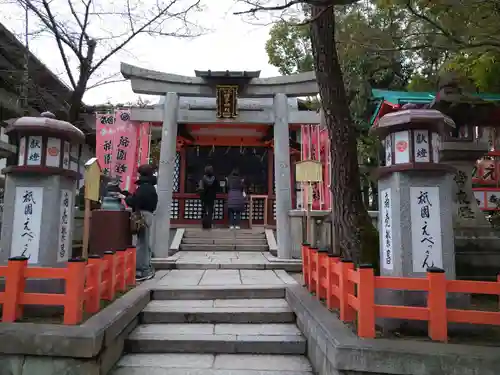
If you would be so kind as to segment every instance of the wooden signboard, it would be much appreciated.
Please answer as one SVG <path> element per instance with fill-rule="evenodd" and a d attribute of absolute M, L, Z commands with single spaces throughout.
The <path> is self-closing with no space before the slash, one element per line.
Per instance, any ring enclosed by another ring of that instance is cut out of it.
<path fill-rule="evenodd" d="M 101 178 L 101 168 L 97 158 L 91 158 L 85 163 L 84 182 L 84 200 L 85 204 L 84 209 L 83 240 L 82 258 L 88 258 L 88 251 L 90 228 L 91 205 L 91 201 L 99 201 L 100 196 Z"/>
<path fill-rule="evenodd" d="M 85 190 L 85 199 L 98 202 L 100 197 L 100 192 L 101 168 L 97 158 L 90 158 L 85 164 L 84 178 Z"/>
<path fill-rule="evenodd" d="M 323 170 L 321 162 L 314 160 L 304 160 L 296 163 L 295 175 L 296 181 L 306 185 L 307 202 L 306 207 L 306 215 L 307 237 L 307 241 L 310 242 L 310 232 L 311 228 L 310 221 L 310 212 L 312 208 L 313 200 L 313 194 L 312 183 L 318 183 L 323 181 Z"/>
<path fill-rule="evenodd" d="M 320 161 L 314 160 L 304 160 L 296 163 L 296 167 L 295 176 L 297 182 L 305 183 L 322 182 L 323 180 L 323 176 L 322 165 Z"/>

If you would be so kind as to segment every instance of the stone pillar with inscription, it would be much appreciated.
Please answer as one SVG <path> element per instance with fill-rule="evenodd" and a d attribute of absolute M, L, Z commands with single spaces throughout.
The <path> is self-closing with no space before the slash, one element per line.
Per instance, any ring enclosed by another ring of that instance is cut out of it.
<path fill-rule="evenodd" d="M 491 227 L 484 214 L 479 208 L 472 190 L 472 172 L 478 160 L 488 152 L 488 143 L 486 139 L 476 137 L 475 127 L 468 125 L 463 125 L 459 130 L 458 137 L 444 136 L 440 153 L 440 159 L 442 163 L 448 164 L 455 168 L 456 172 L 454 178 L 455 182 L 453 192 L 454 207 L 453 212 L 455 230 L 459 231 L 464 230 L 468 231 L 478 229 Z"/>
<path fill-rule="evenodd" d="M 385 115 L 371 131 L 383 141 L 385 148 L 385 165 L 378 168 L 380 251 L 380 268 L 382 276 L 425 277 L 428 267 L 436 267 L 444 269 L 448 279 L 455 279 L 454 237 L 452 216 L 453 202 L 451 194 L 453 187 L 454 168 L 440 162 L 439 153 L 442 136 L 449 133 L 454 127 L 453 121 L 436 110 L 411 109 Z M 422 293 L 384 290 L 376 297 L 382 299 L 381 303 L 400 305 L 422 305 L 425 301 Z"/>
<path fill-rule="evenodd" d="M 70 155 L 79 155 L 79 152 L 72 152 L 73 148 L 78 150 L 86 138 L 80 129 L 67 122 L 57 120 L 53 114 L 46 112 L 39 117 L 24 117 L 14 120 L 5 132 L 10 136 L 18 138 L 18 163 L 5 168 L 3 172 L 6 176 L 1 238 L 0 263 L 6 263 L 9 257 L 22 256 L 28 257 L 28 265 L 55 267 L 63 267 L 71 256 L 72 248 L 72 232 L 77 182 L 80 178 L 78 159 Z"/>

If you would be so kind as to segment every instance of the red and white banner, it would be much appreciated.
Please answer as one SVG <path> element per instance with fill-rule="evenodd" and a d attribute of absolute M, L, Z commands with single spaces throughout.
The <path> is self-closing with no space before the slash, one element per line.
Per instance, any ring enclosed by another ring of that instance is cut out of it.
<path fill-rule="evenodd" d="M 137 168 L 139 164 L 147 163 L 149 156 L 149 135 L 150 123 L 140 123 L 130 121 L 130 114 L 129 110 L 115 110 L 114 114 L 96 114 L 96 156 L 104 170 L 103 173 L 112 177 L 119 178 L 121 189 L 132 192 L 136 189 L 135 182 L 137 175 Z"/>
<path fill-rule="evenodd" d="M 332 194 L 330 187 L 331 181 L 331 174 L 330 167 L 331 165 L 330 144 L 327 128 L 316 125 L 301 125 L 301 160 L 317 160 L 322 164 L 323 172 L 323 183 L 312 183 L 312 198 L 313 196 L 312 207 L 313 210 L 331 210 Z M 307 190 L 310 187 L 305 186 L 303 197 L 303 207 L 307 207 L 310 194 Z"/>

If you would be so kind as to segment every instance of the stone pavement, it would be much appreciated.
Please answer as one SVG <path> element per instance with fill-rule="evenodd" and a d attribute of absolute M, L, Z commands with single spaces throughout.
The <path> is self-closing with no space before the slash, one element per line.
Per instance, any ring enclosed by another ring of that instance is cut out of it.
<path fill-rule="evenodd" d="M 222 251 L 180 251 L 175 254 L 167 258 L 153 258 L 153 264 L 156 269 L 170 269 L 170 268 L 199 270 L 202 269 L 243 269 L 266 270 L 279 269 L 298 273 L 301 269 L 301 261 L 292 259 L 282 260 L 275 257 L 268 252 Z"/>
<path fill-rule="evenodd" d="M 313 375 L 312 368 L 306 356 L 306 341 L 295 323 L 295 316 L 284 298 L 286 284 L 296 284 L 296 280 L 281 269 L 272 270 L 258 269 L 174 269 L 158 272 L 163 274 L 152 287 L 152 299 L 140 315 L 140 324 L 131 334 L 126 343 L 127 354 L 122 357 L 112 374 L 117 375 Z M 223 255 L 211 253 L 197 256 L 215 263 L 245 258 L 248 262 L 257 259 L 236 253 Z M 180 252 L 176 259 L 198 261 L 195 255 Z"/>
<path fill-rule="evenodd" d="M 289 275 L 285 270 L 262 270 L 240 269 L 232 269 L 178 270 L 172 270 L 158 281 L 158 286 L 210 286 L 221 285 L 225 286 L 244 285 L 275 285 L 296 284 L 295 279 Z"/>

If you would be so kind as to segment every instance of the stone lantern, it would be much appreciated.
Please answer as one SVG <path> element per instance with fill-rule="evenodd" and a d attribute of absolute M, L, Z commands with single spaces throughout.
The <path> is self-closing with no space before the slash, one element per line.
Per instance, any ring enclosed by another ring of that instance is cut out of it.
<path fill-rule="evenodd" d="M 454 238 L 452 216 L 453 203 L 451 198 L 454 170 L 451 166 L 440 162 L 439 153 L 442 136 L 451 132 L 454 127 L 453 121 L 438 111 L 425 109 L 410 109 L 384 115 L 371 132 L 385 142 L 385 165 L 378 168 L 380 252 L 380 271 L 382 275 L 400 277 L 425 277 L 428 268 L 437 267 L 445 270 L 448 279 L 455 279 Z M 423 294 L 415 295 L 411 292 L 383 291 L 383 303 L 392 304 L 419 305 L 423 303 Z"/>
<path fill-rule="evenodd" d="M 18 165 L 11 165 L 2 170 L 6 177 L 1 239 L 0 263 L 6 262 L 11 256 L 26 256 L 30 265 L 57 267 L 64 266 L 72 251 L 72 230 L 77 182 L 81 177 L 79 171 L 79 161 L 80 147 L 85 139 L 83 132 L 68 122 L 57 120 L 52 113 L 46 112 L 39 117 L 24 117 L 14 120 L 7 129 L 6 133 L 17 138 L 18 144 Z"/>

